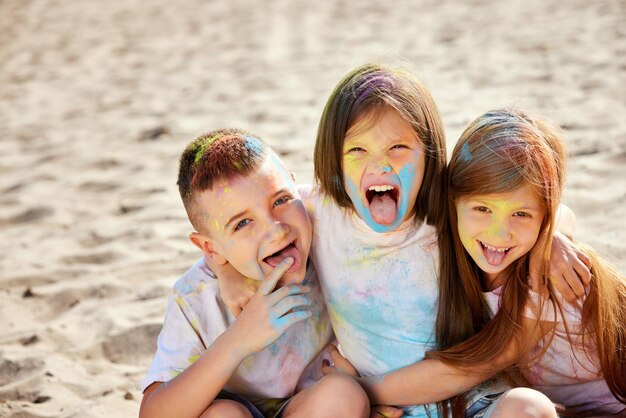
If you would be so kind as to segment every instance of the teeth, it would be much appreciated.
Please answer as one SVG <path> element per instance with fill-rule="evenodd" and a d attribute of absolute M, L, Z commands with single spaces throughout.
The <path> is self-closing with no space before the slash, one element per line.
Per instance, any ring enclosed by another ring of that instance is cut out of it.
<path fill-rule="evenodd" d="M 383 192 L 391 190 L 395 189 L 394 188 L 394 187 L 390 185 L 379 185 L 377 186 L 372 186 L 367 190 L 372 190 L 378 192 Z"/>
<path fill-rule="evenodd" d="M 484 243 L 484 242 L 481 241 L 481 244 L 486 248 L 492 251 L 495 251 L 501 253 L 508 251 L 511 247 L 505 248 L 496 248 Z"/>

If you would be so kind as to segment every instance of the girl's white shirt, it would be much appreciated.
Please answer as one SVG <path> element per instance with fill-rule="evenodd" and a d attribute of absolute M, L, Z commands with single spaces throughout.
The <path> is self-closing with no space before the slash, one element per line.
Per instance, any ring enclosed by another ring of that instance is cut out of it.
<path fill-rule="evenodd" d="M 525 316 L 535 320 L 539 315 L 540 320 L 555 323 L 555 330 L 552 340 L 541 341 L 536 348 L 536 353 L 543 349 L 545 344 L 549 344 L 543 356 L 533 365 L 522 373 L 532 386 L 544 393 L 554 402 L 559 403 L 578 412 L 583 412 L 599 409 L 603 412 L 613 414 L 621 411 L 626 407 L 614 398 L 602 376 L 593 336 L 586 336 L 583 340 L 582 315 L 580 308 L 559 297 L 559 302 L 562 307 L 562 312 L 555 308 L 555 304 L 531 290 L 528 306 L 525 311 Z M 484 292 L 483 295 L 491 311 L 492 317 L 499 309 L 502 286 L 489 292 Z"/>
<path fill-rule="evenodd" d="M 378 233 L 372 230 L 352 211 L 338 207 L 331 199 L 310 186 L 299 189 L 311 212 L 314 233 L 311 256 L 316 268 L 333 328 L 342 354 L 354 365 L 362 376 L 380 375 L 404 367 L 424 358 L 424 353 L 435 346 L 435 327 L 438 293 L 438 250 L 436 228 L 425 223 L 417 223 L 411 218 L 392 232 Z M 426 416 L 426 409 L 422 406 L 404 409 L 406 416 Z"/>

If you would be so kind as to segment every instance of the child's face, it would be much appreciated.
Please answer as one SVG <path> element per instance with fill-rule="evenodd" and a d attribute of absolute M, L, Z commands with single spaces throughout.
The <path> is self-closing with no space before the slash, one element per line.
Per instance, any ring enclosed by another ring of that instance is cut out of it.
<path fill-rule="evenodd" d="M 545 212 L 543 205 L 534 188 L 529 185 L 524 185 L 511 192 L 460 198 L 456 203 L 456 208 L 458 220 L 458 232 L 463 245 L 478 267 L 484 272 L 488 282 L 492 284 L 498 275 L 514 261 L 530 251 L 538 238 Z"/>
<path fill-rule="evenodd" d="M 283 285 L 303 282 L 306 270 L 306 265 L 312 238 L 311 224 L 302 201 L 296 189 L 292 178 L 286 171 L 276 156 L 271 153 L 258 170 L 242 178 L 220 181 L 213 188 L 200 194 L 199 202 L 204 211 L 203 215 L 206 222 L 207 240 L 211 242 L 216 253 L 227 261 L 243 275 L 258 280 L 263 280 L 272 269 L 286 257 L 293 257 L 295 262 L 279 282 Z"/>
<path fill-rule="evenodd" d="M 361 118 L 348 130 L 343 146 L 343 179 L 346 190 L 359 216 L 376 232 L 387 232 L 395 229 L 405 220 L 413 216 L 416 198 L 423 179 L 425 167 L 425 159 L 422 146 L 413 128 L 395 110 L 387 108 L 381 110 L 375 119 L 367 115 Z"/>

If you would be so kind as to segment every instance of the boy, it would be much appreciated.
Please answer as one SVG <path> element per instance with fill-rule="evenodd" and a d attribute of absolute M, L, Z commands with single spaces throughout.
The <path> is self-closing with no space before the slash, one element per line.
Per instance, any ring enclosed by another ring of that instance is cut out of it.
<path fill-rule="evenodd" d="M 291 177 L 276 154 L 258 139 L 238 130 L 219 130 L 198 138 L 186 148 L 181 157 L 178 181 L 179 190 L 190 221 L 195 229 L 189 238 L 205 255 L 177 281 L 169 305 L 154 361 L 142 384 L 144 393 L 139 417 L 283 417 L 368 417 L 369 401 L 360 386 L 347 375 L 329 375 L 304 390 L 313 368 L 312 362 L 328 343 L 332 333 L 315 273 L 307 264 L 312 235 L 311 223 Z M 257 292 L 235 320 L 220 298 L 217 281 L 206 262 L 212 265 L 230 264 L 242 274 L 258 281 Z"/>

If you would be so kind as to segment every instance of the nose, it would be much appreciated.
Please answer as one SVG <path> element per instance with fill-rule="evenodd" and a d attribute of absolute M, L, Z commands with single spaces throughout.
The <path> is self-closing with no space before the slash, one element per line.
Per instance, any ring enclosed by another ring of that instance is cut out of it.
<path fill-rule="evenodd" d="M 500 240 L 504 242 L 511 240 L 511 229 L 508 221 L 501 219 L 495 219 L 491 229 L 492 231 L 492 235 Z"/>
<path fill-rule="evenodd" d="M 382 174 L 391 172 L 391 166 L 386 156 L 381 156 L 379 157 L 373 157 L 369 163 L 367 169 L 367 174 Z"/>
<path fill-rule="evenodd" d="M 283 239 L 287 235 L 289 231 L 289 226 L 277 219 L 271 219 L 268 223 L 268 227 L 266 236 L 270 242 L 279 241 Z"/>

